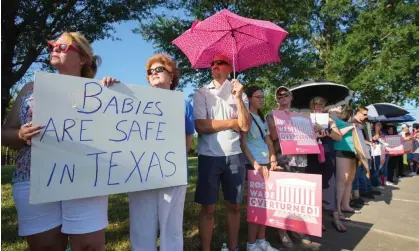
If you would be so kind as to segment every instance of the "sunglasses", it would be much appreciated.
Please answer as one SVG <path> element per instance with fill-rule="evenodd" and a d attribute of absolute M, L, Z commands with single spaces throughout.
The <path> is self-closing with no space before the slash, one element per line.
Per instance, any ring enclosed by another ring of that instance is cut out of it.
<path fill-rule="evenodd" d="M 47 47 L 47 48 L 50 53 L 55 49 L 53 48 L 58 48 L 59 50 L 59 52 L 66 53 L 69 49 L 80 53 L 80 49 L 79 51 L 77 48 L 70 44 L 58 43 L 52 42 L 48 42 Z"/>
<path fill-rule="evenodd" d="M 229 63 L 223 60 L 216 60 L 211 62 L 211 67 L 215 66 L 213 65 L 219 65 L 217 66 L 224 65 L 230 65 Z"/>
<path fill-rule="evenodd" d="M 167 69 L 165 67 L 161 66 L 157 67 L 156 68 L 147 70 L 147 74 L 150 76 L 151 75 L 155 72 L 156 73 L 160 73 L 164 71 L 168 72 L 167 71 Z"/>
<path fill-rule="evenodd" d="M 363 114 L 363 116 L 368 116 L 367 112 L 366 114 Z"/>
<path fill-rule="evenodd" d="M 290 93 L 286 93 L 284 94 L 279 94 L 278 93 L 277 98 L 282 99 L 280 98 L 285 98 L 290 96 Z"/>

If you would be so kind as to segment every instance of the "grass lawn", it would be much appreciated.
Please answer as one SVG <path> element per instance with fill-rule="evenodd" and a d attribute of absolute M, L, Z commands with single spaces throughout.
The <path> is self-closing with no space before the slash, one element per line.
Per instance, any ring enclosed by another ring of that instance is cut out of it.
<path fill-rule="evenodd" d="M 11 179 L 13 166 L 2 166 L 1 174 L 1 186 L 2 190 L 1 201 L 1 219 L 2 223 L 1 230 L 1 250 L 9 251 L 28 250 L 24 240 L 17 235 L 17 217 L 12 196 L 11 183 Z M 116 195 L 111 195 L 109 201 L 109 220 L 110 224 L 106 231 L 106 250 L 130 250 L 129 235 L 129 215 L 128 198 L 126 194 L 120 194 Z M 198 250 L 200 243 L 198 233 L 198 228 L 199 212 L 200 208 L 198 204 L 194 203 L 194 198 L 195 186 L 197 178 L 197 158 L 189 158 L 190 175 L 184 210 L 184 250 Z M 215 217 L 215 227 L 212 240 L 212 249 L 217 250 L 221 249 L 222 243 L 227 241 L 226 232 L 227 234 L 225 208 L 221 200 L 218 205 Z M 246 213 L 242 205 L 242 222 L 239 240 L 240 240 L 240 249 L 246 250 L 247 232 Z M 219 198 L 223 198 L 221 193 Z"/>

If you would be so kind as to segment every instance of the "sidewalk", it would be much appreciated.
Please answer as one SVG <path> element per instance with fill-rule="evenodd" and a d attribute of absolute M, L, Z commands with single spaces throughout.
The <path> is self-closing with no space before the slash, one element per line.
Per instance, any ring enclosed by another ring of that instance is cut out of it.
<path fill-rule="evenodd" d="M 365 205 L 361 210 L 361 214 L 349 216 L 353 222 L 343 222 L 348 230 L 346 233 L 338 233 L 332 226 L 330 217 L 327 215 L 324 222 L 327 229 L 322 238 L 312 237 L 313 242 L 309 245 L 300 245 L 288 250 L 297 250 L 342 251 L 350 250 L 363 251 L 419 251 L 419 176 L 410 178 L 406 177 L 400 182 L 398 187 L 386 187 L 382 196 L 376 196 L 375 200 L 369 201 L 369 205 Z"/>

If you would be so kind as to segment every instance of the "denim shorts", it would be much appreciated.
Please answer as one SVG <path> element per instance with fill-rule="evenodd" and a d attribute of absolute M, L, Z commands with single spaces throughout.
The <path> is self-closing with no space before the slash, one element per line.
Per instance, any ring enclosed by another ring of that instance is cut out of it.
<path fill-rule="evenodd" d="M 238 155 L 226 156 L 212 156 L 198 155 L 198 177 L 195 195 L 195 202 L 202 205 L 209 205 L 216 204 L 218 200 L 220 184 L 222 188 L 224 199 L 225 200 L 232 204 L 240 204 L 242 201 L 246 172 L 244 154 L 236 154 Z"/>

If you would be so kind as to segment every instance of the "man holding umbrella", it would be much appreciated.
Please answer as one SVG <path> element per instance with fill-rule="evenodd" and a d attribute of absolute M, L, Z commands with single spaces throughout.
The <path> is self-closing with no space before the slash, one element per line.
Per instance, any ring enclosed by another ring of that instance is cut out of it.
<path fill-rule="evenodd" d="M 238 246 L 238 235 L 240 227 L 240 205 L 242 201 L 245 177 L 245 161 L 240 144 L 240 131 L 248 131 L 250 127 L 250 116 L 248 110 L 248 98 L 243 92 L 243 85 L 234 78 L 231 82 L 227 79 L 232 70 L 231 61 L 228 57 L 221 55 L 216 55 L 211 64 L 211 69 L 213 80 L 206 86 L 198 90 L 194 96 L 194 109 L 195 127 L 198 134 L 198 177 L 195 197 L 195 201 L 201 205 L 199 228 L 202 248 L 203 251 L 209 251 L 211 247 L 211 241 L 214 224 L 214 214 L 218 198 L 220 183 L 222 187 L 227 210 L 228 242 L 229 250 L 236 250 Z"/>

